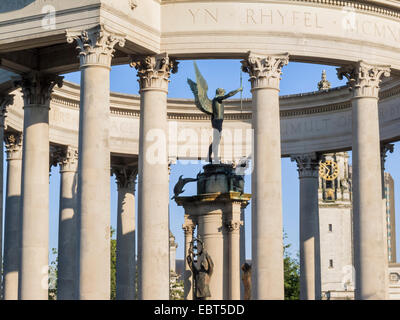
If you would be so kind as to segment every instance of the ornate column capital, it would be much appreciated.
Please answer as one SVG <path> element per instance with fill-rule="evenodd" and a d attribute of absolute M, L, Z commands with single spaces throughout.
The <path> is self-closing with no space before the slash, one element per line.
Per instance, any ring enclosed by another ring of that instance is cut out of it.
<path fill-rule="evenodd" d="M 282 68 L 289 63 L 289 54 L 273 55 L 260 55 L 249 52 L 247 57 L 245 60 L 241 61 L 242 65 L 242 70 L 250 75 L 250 79 L 252 90 L 266 88 L 270 88 L 274 89 L 279 90 L 280 80 L 281 80 Z"/>
<path fill-rule="evenodd" d="M 50 145 L 50 167 L 60 165 L 60 173 L 67 172 L 77 172 L 78 166 L 78 150 L 76 147 L 68 146 L 56 146 Z"/>
<path fill-rule="evenodd" d="M 113 167 L 112 169 L 112 173 L 114 173 L 116 177 L 116 181 L 117 183 L 118 189 L 128 189 L 133 190 L 134 194 L 136 189 L 135 189 L 138 171 L 138 167 L 134 166 L 124 166 L 122 167 Z"/>
<path fill-rule="evenodd" d="M 49 107 L 50 102 L 52 93 L 55 86 L 62 87 L 64 77 L 53 74 L 47 74 L 35 71 L 21 75 L 21 78 L 14 80 L 14 86 L 20 86 L 23 94 L 24 103 L 24 107 L 34 105 L 38 105 L 42 106 Z"/>
<path fill-rule="evenodd" d="M 110 68 L 112 59 L 115 51 L 114 46 L 118 43 L 119 47 L 124 47 L 126 35 L 118 32 L 102 24 L 87 30 L 80 31 L 68 30 L 66 32 L 67 42 L 70 43 L 77 42 L 77 48 L 79 52 L 80 64 L 81 67 L 91 66 L 89 65 L 101 66 Z"/>
<path fill-rule="evenodd" d="M 309 153 L 292 155 L 291 158 L 292 161 L 296 161 L 298 168 L 299 178 L 314 178 L 318 179 L 319 175 L 319 163 L 321 159 L 321 157 L 318 153 L 312 152 L 313 153 Z"/>
<path fill-rule="evenodd" d="M 14 102 L 14 95 L 8 94 L 0 94 L 0 126 L 5 127 L 5 120 L 4 122 L 7 112 L 7 108 L 8 106 L 13 104 Z"/>
<path fill-rule="evenodd" d="M 235 232 L 239 231 L 241 226 L 243 225 L 243 221 L 235 220 L 230 220 L 225 222 L 225 227 L 227 228 L 228 232 Z"/>
<path fill-rule="evenodd" d="M 393 153 L 394 151 L 394 144 L 388 143 L 386 144 L 381 144 L 381 150 L 380 148 L 381 158 L 381 167 L 384 172 L 385 169 L 385 165 L 387 154 L 387 152 Z"/>
<path fill-rule="evenodd" d="M 348 79 L 348 85 L 350 89 L 353 93 L 354 98 L 368 97 L 377 98 L 379 97 L 379 92 L 381 80 L 382 76 L 389 77 L 391 72 L 390 66 L 386 65 L 375 65 L 369 64 L 363 61 L 356 62 L 357 63 L 341 67 L 337 69 L 338 77 L 341 81 L 344 77 Z"/>
<path fill-rule="evenodd" d="M 23 136 L 21 132 L 11 131 L 9 131 L 4 133 L 4 138 L 7 156 L 7 161 L 12 160 L 22 160 L 22 136 Z"/>
<path fill-rule="evenodd" d="M 135 68 L 137 70 L 137 74 L 139 78 L 138 81 L 140 85 L 140 90 L 157 90 L 168 91 L 169 78 L 171 73 L 176 73 L 178 70 L 178 62 L 174 59 L 170 58 L 167 53 L 163 53 L 155 56 L 132 57 L 131 61 L 130 66 Z"/>

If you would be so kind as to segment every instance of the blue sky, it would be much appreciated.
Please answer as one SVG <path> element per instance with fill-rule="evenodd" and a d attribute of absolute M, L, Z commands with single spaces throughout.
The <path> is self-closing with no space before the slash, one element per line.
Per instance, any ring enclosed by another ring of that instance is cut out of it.
<path fill-rule="evenodd" d="M 295 255 L 299 249 L 299 190 L 297 166 L 287 158 L 282 158 L 282 181 L 283 217 L 284 229 L 288 237 L 286 242 L 292 244 L 290 252 Z M 337 80 L 335 67 L 300 63 L 291 63 L 283 69 L 281 85 L 281 95 L 293 94 L 318 90 L 316 84 L 320 81 L 322 70 L 326 70 L 328 79 L 334 87 L 342 85 L 346 82 Z M 228 91 L 238 88 L 240 84 L 240 60 L 199 60 L 198 65 L 202 73 L 207 80 L 209 87 L 210 97 L 217 87 L 223 87 Z M 58 234 L 59 188 L 60 186 L 59 167 L 53 167 L 50 179 L 50 248 L 57 248 Z M 139 89 L 135 70 L 126 65 L 113 67 L 111 73 L 111 91 L 133 94 L 138 94 Z M 180 61 L 178 73 L 171 76 L 171 80 L 168 96 L 172 98 L 193 98 L 192 94 L 186 81 L 187 77 L 194 78 L 193 61 Z M 183 258 L 183 208 L 177 206 L 175 202 L 170 201 L 170 227 L 178 242 L 177 258 Z M 400 213 L 400 197 L 396 184 L 400 179 L 400 164 L 396 142 L 394 154 L 388 154 L 386 165 L 387 171 L 391 173 L 395 181 L 395 190 L 396 212 Z M 181 174 L 187 177 L 195 177 L 203 164 L 182 164 L 178 163 L 172 166 L 170 180 L 170 194 L 173 194 L 172 188 Z M 111 225 L 116 229 L 117 193 L 115 178 L 111 177 Z M 246 208 L 246 255 L 250 259 L 251 204 Z M 244 89 L 243 98 L 251 98 L 250 87 L 247 74 L 243 74 L 243 83 Z M 78 72 L 65 75 L 66 80 L 80 83 L 80 77 Z M 184 195 L 191 195 L 196 193 L 196 185 L 193 183 L 186 186 Z M 250 193 L 251 177 L 245 176 L 245 191 Z M 397 232 L 399 229 L 400 223 L 397 223 Z"/>

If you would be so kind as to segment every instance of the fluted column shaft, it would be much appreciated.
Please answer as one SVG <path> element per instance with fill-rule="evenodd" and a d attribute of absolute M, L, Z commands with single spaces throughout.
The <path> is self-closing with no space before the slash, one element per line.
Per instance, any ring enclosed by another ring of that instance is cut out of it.
<path fill-rule="evenodd" d="M 187 261 L 187 258 L 189 254 L 190 243 L 192 242 L 193 238 L 193 234 L 195 229 L 195 225 L 188 215 L 185 215 L 185 221 L 183 225 L 185 246 L 184 249 L 184 263 L 185 267 L 183 276 L 184 286 L 184 300 L 193 300 L 193 284 L 192 273 Z"/>
<path fill-rule="evenodd" d="M 57 300 L 71 300 L 76 299 L 77 273 L 78 243 L 77 239 L 78 235 L 77 212 L 78 207 L 77 194 L 77 186 L 78 152 L 76 148 L 68 146 L 63 151 L 61 156 L 57 159 L 60 166 L 60 173 L 61 177 L 60 190 L 59 225 L 58 244 L 58 268 L 57 291 Z"/>
<path fill-rule="evenodd" d="M 21 237 L 20 218 L 21 184 L 22 158 L 22 134 L 17 132 L 10 132 L 5 134 L 5 142 L 7 154 L 7 175 L 6 192 L 5 215 L 4 238 L 4 260 L 3 283 L 3 300 L 18 300 L 18 278 L 20 263 L 20 241 Z"/>
<path fill-rule="evenodd" d="M 125 167 L 112 170 L 116 175 L 118 190 L 117 234 L 116 257 L 116 300 L 134 300 L 136 295 L 136 242 L 135 238 L 136 234 L 135 211 L 135 187 L 137 172 L 137 167 Z"/>
<path fill-rule="evenodd" d="M 168 173 L 168 158 L 167 145 L 168 141 L 167 118 L 167 96 L 170 71 L 176 72 L 174 62 L 165 54 L 156 56 L 145 57 L 132 61 L 131 65 L 137 69 L 139 78 L 141 102 L 139 145 L 139 174 L 138 197 L 138 299 L 169 299 L 169 227 L 168 206 L 169 202 Z"/>
<path fill-rule="evenodd" d="M 349 85 L 353 92 L 352 104 L 353 142 L 352 156 L 353 162 L 353 224 L 354 246 L 354 257 L 356 277 L 355 299 L 387 299 L 387 289 L 385 285 L 385 262 L 386 258 L 385 251 L 382 212 L 382 197 L 381 170 L 378 101 L 379 87 L 381 76 L 390 76 L 390 67 L 384 66 L 370 65 L 361 61 L 356 64 L 341 68 L 338 72 L 340 78 L 346 77 L 349 81 Z"/>
<path fill-rule="evenodd" d="M 252 86 L 253 106 L 252 124 L 254 132 L 253 171 L 252 176 L 252 290 L 252 299 L 284 299 L 283 261 L 283 250 L 281 184 L 281 151 L 280 128 L 279 93 L 280 76 L 282 67 L 288 63 L 288 55 L 266 56 L 261 56 L 249 53 L 247 59 L 242 62 L 244 71 L 249 73 Z"/>
<path fill-rule="evenodd" d="M 318 194 L 319 160 L 319 156 L 314 153 L 296 155 L 292 156 L 292 160 L 297 162 L 299 175 L 300 187 L 300 300 L 317 300 L 321 299 L 321 278 L 320 255 L 319 213 L 318 204 Z"/>
<path fill-rule="evenodd" d="M 21 195 L 21 226 L 22 232 L 21 243 L 21 255 L 19 279 L 19 299 L 48 300 L 48 258 L 49 202 L 49 107 L 51 94 L 54 86 L 62 84 L 62 77 L 34 72 L 24 75 L 17 83 L 22 89 L 24 101 L 23 150 Z"/>
<path fill-rule="evenodd" d="M 78 267 L 79 277 L 77 299 L 110 299 L 110 161 L 109 129 L 110 123 L 110 67 L 115 45 L 124 46 L 124 36 L 108 29 L 103 25 L 83 32 L 67 31 L 67 39 L 70 44 L 75 40 L 77 41 L 80 59 L 81 81 L 80 114 L 78 177 L 79 244 L 79 256 Z"/>

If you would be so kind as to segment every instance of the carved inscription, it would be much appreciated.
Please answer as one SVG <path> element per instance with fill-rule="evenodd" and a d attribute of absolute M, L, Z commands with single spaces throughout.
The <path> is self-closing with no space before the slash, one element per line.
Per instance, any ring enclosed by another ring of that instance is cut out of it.
<path fill-rule="evenodd" d="M 220 5 L 213 5 L 198 7 L 193 6 L 185 9 L 190 21 L 195 25 L 204 26 L 209 25 L 234 26 L 263 27 L 274 29 L 282 27 L 289 28 L 304 32 L 308 30 L 322 34 L 347 36 L 361 38 L 368 40 L 372 38 L 381 40 L 394 41 L 400 44 L 400 28 L 396 23 L 378 18 L 370 18 L 362 12 L 351 10 L 345 8 L 341 11 L 328 14 L 328 11 L 308 9 L 310 10 L 301 10 L 302 7 L 278 5 L 242 5 L 238 7 L 224 7 Z"/>

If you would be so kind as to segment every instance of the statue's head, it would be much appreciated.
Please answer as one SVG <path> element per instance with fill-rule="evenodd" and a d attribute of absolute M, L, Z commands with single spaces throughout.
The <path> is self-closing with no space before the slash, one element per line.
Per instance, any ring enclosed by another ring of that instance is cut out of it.
<path fill-rule="evenodd" d="M 222 96 L 225 95 L 225 90 L 222 88 L 218 88 L 216 91 L 216 95 L 218 96 Z"/>

